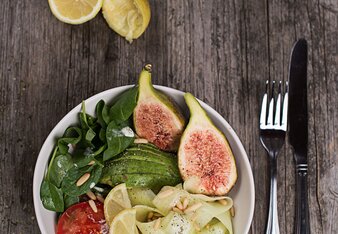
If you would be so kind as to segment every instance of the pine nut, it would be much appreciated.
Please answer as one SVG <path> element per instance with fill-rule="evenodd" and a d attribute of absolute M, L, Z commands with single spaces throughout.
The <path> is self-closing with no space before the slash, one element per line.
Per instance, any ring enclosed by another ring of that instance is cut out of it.
<path fill-rule="evenodd" d="M 227 200 L 223 199 L 222 200 L 218 200 L 219 203 L 225 206 L 228 204 Z"/>
<path fill-rule="evenodd" d="M 196 213 L 194 213 L 191 217 L 191 221 L 194 222 L 197 218 L 198 214 Z"/>
<path fill-rule="evenodd" d="M 161 220 L 160 219 L 159 217 L 155 222 L 154 225 L 154 230 L 155 230 L 159 229 Z"/>
<path fill-rule="evenodd" d="M 235 215 L 235 209 L 233 205 L 230 209 L 230 213 L 233 218 Z"/>
<path fill-rule="evenodd" d="M 95 161 L 93 160 L 89 162 L 88 165 L 92 165 L 95 164 Z"/>
<path fill-rule="evenodd" d="M 161 199 L 167 197 L 171 195 L 174 191 L 170 189 L 167 190 L 162 192 L 161 192 L 157 195 L 159 199 L 160 198 Z"/>
<path fill-rule="evenodd" d="M 175 207 L 174 206 L 172 210 L 177 213 L 182 214 L 183 214 L 182 210 L 178 209 L 180 208 Z"/>
<path fill-rule="evenodd" d="M 202 203 L 198 202 L 200 203 L 196 203 L 189 207 L 183 212 L 186 214 L 187 214 L 191 212 L 193 212 L 200 208 L 202 205 Z"/>
<path fill-rule="evenodd" d="M 189 203 L 188 197 L 187 199 L 186 197 L 183 201 L 183 209 L 184 211 L 187 207 Z"/>
<path fill-rule="evenodd" d="M 201 230 L 199 226 L 197 226 L 199 225 L 194 222 L 193 225 L 197 232 L 198 231 L 199 232 Z"/>
<path fill-rule="evenodd" d="M 101 195 L 97 194 L 96 196 L 97 200 L 101 202 L 102 203 L 104 203 L 104 199 Z"/>
<path fill-rule="evenodd" d="M 155 216 L 153 217 L 162 217 L 162 215 L 156 212 L 152 214 Z"/>
<path fill-rule="evenodd" d="M 89 178 L 90 177 L 90 173 L 85 173 L 84 175 L 80 177 L 76 183 L 76 184 L 78 187 L 84 184 Z"/>
<path fill-rule="evenodd" d="M 94 200 L 96 200 L 96 197 L 94 193 L 90 190 L 85 194 L 91 199 Z"/>
<path fill-rule="evenodd" d="M 154 216 L 154 213 L 153 212 L 149 212 L 147 218 L 150 219 Z"/>
<path fill-rule="evenodd" d="M 89 200 L 88 202 L 93 211 L 96 213 L 98 212 L 95 202 L 93 200 Z"/>
<path fill-rule="evenodd" d="M 137 144 L 147 144 L 148 142 L 148 140 L 143 138 L 138 138 L 134 140 L 134 143 Z"/>
<path fill-rule="evenodd" d="M 176 202 L 176 207 L 181 210 L 183 210 L 183 206 L 180 200 L 178 200 L 177 204 Z"/>

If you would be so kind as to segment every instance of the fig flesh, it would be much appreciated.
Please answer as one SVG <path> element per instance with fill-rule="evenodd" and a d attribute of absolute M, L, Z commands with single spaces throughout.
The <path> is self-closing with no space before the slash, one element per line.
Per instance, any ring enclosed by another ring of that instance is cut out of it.
<path fill-rule="evenodd" d="M 234 157 L 226 138 L 222 132 L 215 126 L 207 115 L 207 114 L 193 95 L 187 92 L 184 97 L 190 111 L 190 120 L 182 136 L 178 152 L 178 163 L 181 175 L 184 181 L 184 188 L 191 193 L 201 193 L 207 195 L 214 195 L 218 196 L 227 194 L 236 182 L 237 178 L 237 171 Z"/>
<path fill-rule="evenodd" d="M 163 93 L 154 88 L 151 82 L 151 71 L 150 67 L 146 65 L 142 71 L 139 78 L 139 94 L 137 104 L 134 110 L 134 125 L 136 132 L 139 137 L 144 138 L 155 145 L 162 150 L 172 152 L 177 151 L 180 139 L 184 129 L 185 124 L 185 120 L 176 104 Z"/>

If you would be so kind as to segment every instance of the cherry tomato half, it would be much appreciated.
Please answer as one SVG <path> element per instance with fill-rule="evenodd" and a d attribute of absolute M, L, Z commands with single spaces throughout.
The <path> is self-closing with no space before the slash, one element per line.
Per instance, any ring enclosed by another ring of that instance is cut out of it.
<path fill-rule="evenodd" d="M 83 202 L 74 205 L 70 207 L 63 213 L 58 222 L 57 229 L 57 234 L 105 234 L 109 233 L 109 229 L 104 217 L 103 204 L 99 202 L 95 202 L 97 209 L 96 214 L 90 206 L 88 202 Z"/>

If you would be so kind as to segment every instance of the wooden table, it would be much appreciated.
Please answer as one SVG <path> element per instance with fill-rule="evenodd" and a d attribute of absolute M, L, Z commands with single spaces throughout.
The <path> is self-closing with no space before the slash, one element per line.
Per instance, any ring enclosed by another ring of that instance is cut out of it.
<path fill-rule="evenodd" d="M 309 41 L 308 91 L 309 125 L 309 196 L 311 227 L 312 233 L 338 233 L 338 75 L 337 71 L 338 61 L 337 22 L 338 2 L 334 0 L 305 1 L 255 0 L 229 1 L 217 0 L 203 1 L 151 0 L 152 18 L 149 27 L 143 36 L 131 44 L 110 30 L 101 14 L 91 21 L 80 26 L 73 26 L 62 23 L 52 16 L 47 1 L 23 0 L 19 1 L 3 1 L 0 5 L 0 160 L 0 227 L 1 233 L 39 233 L 35 217 L 32 199 L 32 177 L 37 156 L 40 148 L 50 131 L 63 116 L 82 100 L 109 88 L 135 83 L 144 62 L 153 63 L 153 83 L 191 92 L 221 113 L 237 132 L 247 151 L 253 170 L 256 188 L 256 204 L 251 233 L 263 234 L 266 221 L 269 189 L 267 157 L 258 139 L 258 115 L 265 80 L 287 80 L 290 51 L 295 39 L 303 37 Z M 278 159 L 278 208 L 281 233 L 293 233 L 295 208 L 295 186 L 294 165 L 291 148 L 287 143 Z"/>

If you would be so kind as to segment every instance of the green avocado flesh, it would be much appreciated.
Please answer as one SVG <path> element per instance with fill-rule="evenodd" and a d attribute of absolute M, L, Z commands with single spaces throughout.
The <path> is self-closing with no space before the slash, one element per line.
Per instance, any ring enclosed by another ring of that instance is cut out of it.
<path fill-rule="evenodd" d="M 150 144 L 135 144 L 118 156 L 110 160 L 106 161 L 102 172 L 102 176 L 100 182 L 112 186 L 122 183 L 126 183 L 127 187 L 138 187 L 149 188 L 155 191 L 157 191 L 165 185 L 171 185 L 173 186 L 181 182 L 179 171 L 177 164 L 177 157 L 173 154 L 164 152 L 158 149 L 154 146 Z"/>

